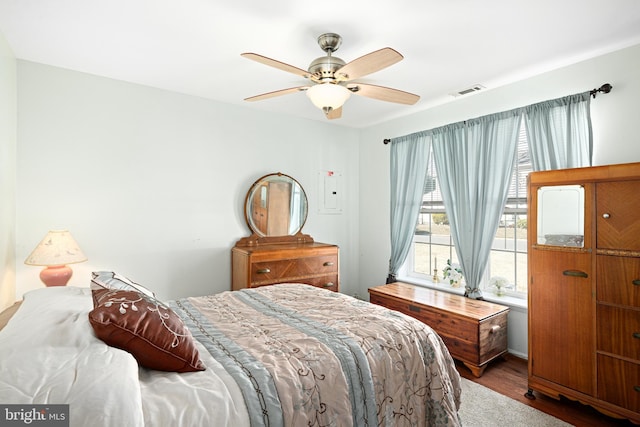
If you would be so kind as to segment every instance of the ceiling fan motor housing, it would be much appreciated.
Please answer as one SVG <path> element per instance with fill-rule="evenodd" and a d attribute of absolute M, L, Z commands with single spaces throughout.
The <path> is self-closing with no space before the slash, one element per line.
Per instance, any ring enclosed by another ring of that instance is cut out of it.
<path fill-rule="evenodd" d="M 319 36 L 317 40 L 318 44 L 322 50 L 326 52 L 327 56 L 316 58 L 310 65 L 308 69 L 309 73 L 317 78 L 320 82 L 335 82 L 335 72 L 347 63 L 338 57 L 333 57 L 332 53 L 338 50 L 342 42 L 342 38 L 340 35 L 333 33 L 326 33 Z"/>
<path fill-rule="evenodd" d="M 316 76 L 321 80 L 334 80 L 335 72 L 346 64 L 343 60 L 337 57 L 329 56 L 324 56 L 316 59 L 311 63 L 308 69 L 310 74 Z"/>

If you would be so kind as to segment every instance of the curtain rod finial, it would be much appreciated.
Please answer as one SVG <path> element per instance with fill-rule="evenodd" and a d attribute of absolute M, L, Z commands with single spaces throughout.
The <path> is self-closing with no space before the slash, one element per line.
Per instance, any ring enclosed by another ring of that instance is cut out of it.
<path fill-rule="evenodd" d="M 383 142 L 386 146 L 388 144 L 392 141 L 389 139 L 384 139 Z"/>
<path fill-rule="evenodd" d="M 598 92 L 607 93 L 609 93 L 612 89 L 612 85 L 608 83 L 604 83 L 600 88 L 591 90 L 590 93 L 591 94 L 593 98 L 595 98 Z"/>

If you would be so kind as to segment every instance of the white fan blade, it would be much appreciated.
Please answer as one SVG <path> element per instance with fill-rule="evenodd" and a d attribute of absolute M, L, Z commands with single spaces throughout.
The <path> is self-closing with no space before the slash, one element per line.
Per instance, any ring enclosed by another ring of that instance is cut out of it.
<path fill-rule="evenodd" d="M 346 64 L 335 72 L 335 77 L 340 81 L 346 81 L 359 78 L 383 69 L 398 62 L 403 59 L 402 55 L 393 49 L 388 47 L 370 53 L 360 57 Z"/>
<path fill-rule="evenodd" d="M 381 86 L 358 83 L 354 83 L 347 86 L 352 92 L 357 95 L 379 100 L 409 105 L 415 104 L 420 98 L 420 96 L 407 92 L 396 89 Z"/>
<path fill-rule="evenodd" d="M 258 95 L 247 98 L 245 98 L 245 101 L 257 101 L 288 94 L 307 90 L 309 88 L 306 86 L 299 86 L 301 87 L 296 87 L 279 90 Z"/>
<path fill-rule="evenodd" d="M 297 67 L 254 53 L 242 53 L 241 56 L 272 67 L 306 78 L 310 78 L 310 73 L 307 71 Z"/>
<path fill-rule="evenodd" d="M 340 107 L 336 109 L 332 109 L 329 113 L 326 114 L 327 119 L 331 119 L 329 120 L 341 118 L 342 114 L 342 107 Z"/>

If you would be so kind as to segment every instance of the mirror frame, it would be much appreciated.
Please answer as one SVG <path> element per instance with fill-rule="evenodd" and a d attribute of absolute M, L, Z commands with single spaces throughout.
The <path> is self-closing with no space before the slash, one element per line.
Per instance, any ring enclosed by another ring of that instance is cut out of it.
<path fill-rule="evenodd" d="M 311 237 L 302 233 L 302 229 L 306 223 L 308 216 L 309 208 L 308 199 L 305 191 L 301 184 L 294 178 L 281 172 L 277 172 L 264 175 L 255 181 L 251 186 L 245 197 L 244 206 L 244 212 L 245 222 L 251 231 L 251 236 L 242 239 L 237 243 L 240 245 L 253 245 L 263 243 L 311 242 L 314 242 Z M 259 229 L 254 223 L 252 219 L 252 212 L 254 199 L 263 186 L 265 182 L 289 182 L 293 185 L 297 185 L 304 200 L 304 215 L 300 225 L 296 230 L 292 231 L 285 235 L 270 235 Z"/>

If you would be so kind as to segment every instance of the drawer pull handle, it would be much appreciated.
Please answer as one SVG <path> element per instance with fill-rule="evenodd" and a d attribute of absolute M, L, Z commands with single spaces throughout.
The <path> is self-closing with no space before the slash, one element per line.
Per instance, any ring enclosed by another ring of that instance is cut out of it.
<path fill-rule="evenodd" d="M 420 307 L 415 306 L 413 305 L 409 305 L 409 310 L 415 312 L 420 312 Z"/>
<path fill-rule="evenodd" d="M 609 213 L 605 213 L 601 216 L 605 219 L 606 219 L 610 218 L 610 214 Z"/>
<path fill-rule="evenodd" d="M 634 386 L 634 390 L 637 392 L 640 392 L 640 386 L 636 386 L 638 385 Z"/>
<path fill-rule="evenodd" d="M 261 269 L 257 270 L 258 275 L 259 274 L 264 274 L 269 273 L 272 271 L 268 268 L 263 268 L 265 269 Z"/>
<path fill-rule="evenodd" d="M 333 266 L 334 264 L 334 262 L 326 262 L 322 265 L 326 267 L 329 266 Z"/>
<path fill-rule="evenodd" d="M 564 270 L 562 274 L 566 276 L 572 277 L 587 278 L 588 278 L 588 274 L 584 272 L 577 270 Z"/>
<path fill-rule="evenodd" d="M 493 325 L 490 330 L 489 332 L 492 334 L 494 334 L 498 332 L 501 328 L 501 326 L 499 325 Z"/>
<path fill-rule="evenodd" d="M 640 339 L 640 332 L 634 332 L 633 335 L 634 338 L 639 339 Z"/>
<path fill-rule="evenodd" d="M 640 280 L 638 279 L 635 280 L 634 281 L 633 279 L 632 284 L 636 286 L 640 286 Z"/>
<path fill-rule="evenodd" d="M 334 285 L 334 283 L 330 282 L 328 282 L 324 284 L 323 287 L 327 288 L 335 286 Z"/>

